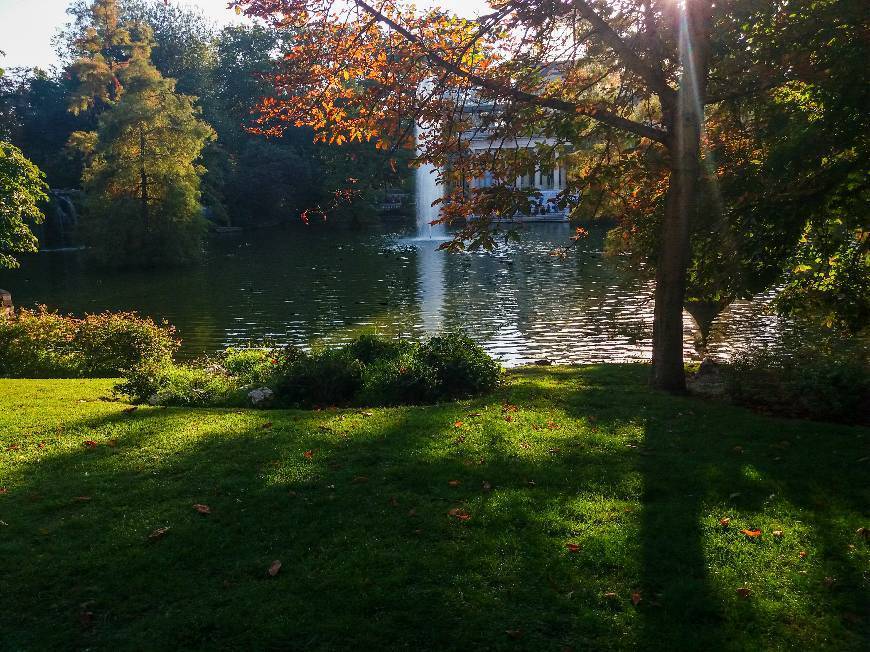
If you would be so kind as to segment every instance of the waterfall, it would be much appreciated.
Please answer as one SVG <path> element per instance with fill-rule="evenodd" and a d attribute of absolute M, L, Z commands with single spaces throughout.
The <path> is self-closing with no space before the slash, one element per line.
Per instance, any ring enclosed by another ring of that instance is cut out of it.
<path fill-rule="evenodd" d="M 423 239 L 446 239 L 446 227 L 442 224 L 431 225 L 432 221 L 438 218 L 441 204 L 432 207 L 432 203 L 443 196 L 443 188 L 438 183 L 438 171 L 433 165 L 426 163 L 416 169 L 416 213 L 417 237 Z M 418 157 L 422 151 L 421 138 L 425 133 L 424 128 L 418 122 L 415 126 L 415 135 Z"/>
<path fill-rule="evenodd" d="M 49 190 L 50 200 L 42 233 L 42 248 L 66 248 L 74 245 L 74 236 L 78 223 L 78 213 L 73 198 L 78 192 L 73 190 L 53 189 Z"/>

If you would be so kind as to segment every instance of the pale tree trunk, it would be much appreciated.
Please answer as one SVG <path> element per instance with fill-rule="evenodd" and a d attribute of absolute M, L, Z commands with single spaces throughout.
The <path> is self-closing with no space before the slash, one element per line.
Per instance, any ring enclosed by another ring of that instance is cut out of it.
<path fill-rule="evenodd" d="M 680 30 L 680 54 L 683 67 L 676 106 L 668 108 L 666 119 L 669 124 L 670 139 L 668 144 L 671 171 L 662 226 L 656 277 L 653 335 L 653 367 L 651 383 L 654 387 L 671 392 L 684 392 L 686 388 L 683 358 L 683 308 L 685 297 L 687 267 L 689 263 L 689 234 L 691 220 L 696 209 L 700 172 L 700 146 L 703 118 L 703 109 L 708 63 L 710 3 L 698 0 L 685 3 Z"/>

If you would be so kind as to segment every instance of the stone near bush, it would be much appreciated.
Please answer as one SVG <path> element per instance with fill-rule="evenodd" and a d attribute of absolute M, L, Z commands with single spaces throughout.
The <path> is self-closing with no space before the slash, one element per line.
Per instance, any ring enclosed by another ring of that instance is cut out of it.
<path fill-rule="evenodd" d="M 263 387 L 252 390 L 248 393 L 248 397 L 253 407 L 261 407 L 270 404 L 274 397 L 274 393 L 269 387 Z"/>

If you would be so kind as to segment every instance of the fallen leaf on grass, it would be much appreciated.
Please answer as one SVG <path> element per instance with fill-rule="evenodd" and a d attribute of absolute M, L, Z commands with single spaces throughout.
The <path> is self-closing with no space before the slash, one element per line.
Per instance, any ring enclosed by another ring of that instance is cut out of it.
<path fill-rule="evenodd" d="M 799 557 L 802 559 L 806 558 L 807 554 L 805 551 L 800 551 L 799 553 Z"/>
<path fill-rule="evenodd" d="M 784 534 L 782 530 L 774 530 L 771 535 L 777 538 L 782 538 Z"/>
<path fill-rule="evenodd" d="M 8 489 L 5 487 L 0 487 L 0 494 L 4 494 L 8 493 Z"/>
<path fill-rule="evenodd" d="M 752 593 L 751 589 L 747 587 L 742 587 L 735 589 L 738 596 L 744 599 L 748 598 Z"/>
<path fill-rule="evenodd" d="M 547 428 L 552 430 L 557 429 L 559 428 L 558 424 L 554 421 L 550 419 L 547 423 Z"/>
<path fill-rule="evenodd" d="M 211 510 L 209 506 L 204 504 L 194 504 L 193 507 L 196 511 L 202 514 L 210 514 Z"/>
<path fill-rule="evenodd" d="M 837 580 L 834 578 L 828 576 L 824 578 L 823 583 L 827 588 L 832 588 L 835 584 Z"/>
<path fill-rule="evenodd" d="M 456 428 L 460 428 L 463 426 L 463 422 L 461 420 L 457 420 L 454 424 L 455 429 Z"/>
<path fill-rule="evenodd" d="M 618 598 L 617 593 L 613 592 L 607 592 L 603 594 L 603 597 L 608 600 L 614 600 Z"/>
<path fill-rule="evenodd" d="M 313 457 L 313 450 L 307 450 L 303 453 L 303 457 L 307 459 L 312 459 Z"/>
<path fill-rule="evenodd" d="M 99 445 L 96 441 L 92 440 L 85 440 L 83 443 L 84 446 L 91 448 L 95 448 Z"/>
<path fill-rule="evenodd" d="M 126 414 L 131 414 L 138 410 L 138 406 L 131 406 L 133 407 L 126 408 L 121 411 Z"/>
<path fill-rule="evenodd" d="M 757 538 L 761 536 L 762 532 L 760 529 L 740 529 L 740 533 L 750 538 Z"/>
<path fill-rule="evenodd" d="M 572 553 L 576 553 L 580 551 L 581 547 L 579 544 L 575 543 L 567 543 L 566 546 L 567 550 Z"/>
<path fill-rule="evenodd" d="M 281 560 L 274 560 L 269 567 L 267 571 L 268 575 L 272 577 L 276 576 L 279 572 L 282 566 Z"/>
<path fill-rule="evenodd" d="M 107 446 L 112 447 L 112 448 L 117 447 L 118 441 L 118 440 L 113 438 L 113 439 L 108 440 L 106 443 Z"/>
<path fill-rule="evenodd" d="M 860 537 L 864 539 L 870 539 L 870 528 L 864 527 L 860 527 L 856 530 L 856 534 Z"/>
<path fill-rule="evenodd" d="M 168 527 L 161 527 L 154 530 L 149 534 L 148 539 L 153 542 L 159 541 L 161 539 L 166 535 L 170 528 Z"/>
<path fill-rule="evenodd" d="M 727 528 L 730 524 L 730 517 L 724 517 L 719 520 L 719 523 L 722 527 Z"/>
<path fill-rule="evenodd" d="M 272 428 L 273 424 L 272 422 L 265 422 L 260 426 L 262 430 L 263 429 L 267 429 Z"/>
<path fill-rule="evenodd" d="M 631 601 L 634 606 L 637 606 L 642 599 L 641 595 L 639 591 L 633 591 L 631 594 Z"/>
<path fill-rule="evenodd" d="M 370 417 L 374 415 L 374 413 L 370 411 L 364 411 L 360 413 L 361 415 L 366 417 Z"/>
<path fill-rule="evenodd" d="M 513 419 L 512 415 L 508 414 L 504 416 L 504 418 L 506 422 L 512 422 L 513 420 Z"/>
<path fill-rule="evenodd" d="M 461 485 L 461 481 L 459 480 L 449 480 L 447 484 L 451 487 L 457 487 Z"/>
<path fill-rule="evenodd" d="M 460 521 L 467 521 L 471 519 L 471 515 L 464 510 L 460 508 L 453 508 L 448 511 L 448 515 Z"/>

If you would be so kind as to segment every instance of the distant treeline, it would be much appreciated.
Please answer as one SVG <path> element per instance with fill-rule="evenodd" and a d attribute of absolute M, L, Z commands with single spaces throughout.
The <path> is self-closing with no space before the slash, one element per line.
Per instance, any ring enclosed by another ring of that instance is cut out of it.
<path fill-rule="evenodd" d="M 207 141 L 195 163 L 201 172 L 200 199 L 206 217 L 214 223 L 238 226 L 255 226 L 300 218 L 302 210 L 329 205 L 337 218 L 359 219 L 372 212 L 384 187 L 403 183 L 403 167 L 393 170 L 385 154 L 362 142 L 338 147 L 312 143 L 312 135 L 307 129 L 289 128 L 281 137 L 267 137 L 248 132 L 255 117 L 251 109 L 274 88 L 264 76 L 270 72 L 274 60 L 288 50 L 290 35 L 253 24 L 216 27 L 196 11 L 178 4 L 132 0 L 86 2 L 78 0 L 68 10 L 71 20 L 54 40 L 62 65 L 48 70 L 22 68 L 7 70 L 0 80 L 0 138 L 15 145 L 44 172 L 51 188 L 80 188 L 89 165 L 86 152 L 69 144 L 74 133 L 99 133 L 101 116 L 112 102 L 111 92 L 80 105 L 79 96 L 102 66 L 129 63 L 143 38 L 141 26 L 150 28 L 150 62 L 162 78 L 175 81 L 174 93 L 190 97 L 198 118 L 212 128 L 216 137 Z M 115 13 L 117 29 L 127 29 L 128 36 L 106 35 L 95 22 L 95 15 L 104 15 Z M 337 207 L 333 198 L 347 188 L 351 178 L 355 193 Z M 87 52 L 93 38 L 105 41 Z"/>

